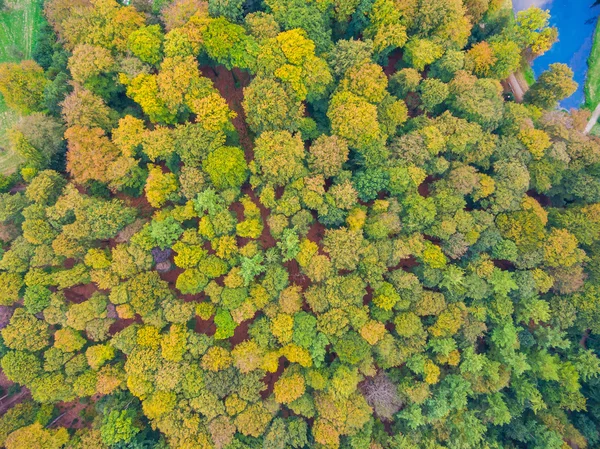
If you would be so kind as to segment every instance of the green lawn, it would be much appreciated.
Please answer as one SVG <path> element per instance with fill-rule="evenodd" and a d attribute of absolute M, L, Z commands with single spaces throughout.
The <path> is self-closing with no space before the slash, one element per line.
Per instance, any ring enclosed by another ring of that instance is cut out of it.
<path fill-rule="evenodd" d="M 42 0 L 7 0 L 6 5 L 6 9 L 0 13 L 0 62 L 18 61 L 31 58 L 31 54 L 38 30 L 43 21 L 42 6 Z"/>
<path fill-rule="evenodd" d="M 584 88 L 585 94 L 585 105 L 589 110 L 594 110 L 597 105 L 600 101 L 600 25 L 597 25 L 596 28 L 593 45 L 588 61 L 588 71 Z"/>
<path fill-rule="evenodd" d="M 11 174 L 21 162 L 20 156 L 7 149 L 8 147 L 8 139 L 5 131 L 10 128 L 19 118 L 17 114 L 10 110 L 5 110 L 0 113 L 0 172 L 3 174 Z"/>
<path fill-rule="evenodd" d="M 7 0 L 5 9 L 0 14 L 0 62 L 16 62 L 26 59 L 30 59 L 39 28 L 43 21 L 42 0 Z M 6 132 L 18 119 L 18 115 L 14 112 L 9 110 L 0 96 L 0 173 L 7 174 L 13 172 L 20 162 L 19 156 L 7 150 L 7 139 Z"/>

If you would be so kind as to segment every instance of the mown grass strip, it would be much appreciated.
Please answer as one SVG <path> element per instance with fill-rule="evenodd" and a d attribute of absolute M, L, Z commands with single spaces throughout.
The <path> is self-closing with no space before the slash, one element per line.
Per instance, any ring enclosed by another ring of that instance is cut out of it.
<path fill-rule="evenodd" d="M 34 44 L 37 38 L 37 34 L 43 22 L 43 0 L 8 0 L 4 10 L 0 12 L 0 63 L 7 62 L 18 62 L 22 60 L 31 58 Z M 11 174 L 21 162 L 21 158 L 8 149 L 7 131 L 19 118 L 18 114 L 8 109 L 0 95 L 0 174 Z"/>
<path fill-rule="evenodd" d="M 600 27 L 598 24 L 595 31 L 593 44 L 588 61 L 588 70 L 584 88 L 585 98 L 585 107 L 591 110 L 595 109 L 596 106 L 600 100 Z"/>

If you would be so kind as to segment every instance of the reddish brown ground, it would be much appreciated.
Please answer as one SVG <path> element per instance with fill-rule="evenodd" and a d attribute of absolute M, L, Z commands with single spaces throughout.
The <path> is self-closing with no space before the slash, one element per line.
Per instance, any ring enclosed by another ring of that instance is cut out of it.
<path fill-rule="evenodd" d="M 397 70 L 396 66 L 398 62 L 402 59 L 403 54 L 401 49 L 397 49 L 392 52 L 388 58 L 388 64 L 382 69 L 388 78 L 392 76 Z"/>
<path fill-rule="evenodd" d="M 293 259 L 283 264 L 286 268 L 288 272 L 288 278 L 290 283 L 301 287 L 302 291 L 304 291 L 310 286 L 311 282 L 310 278 L 301 272 L 300 266 L 296 260 Z"/>
<path fill-rule="evenodd" d="M 428 197 L 430 195 L 431 185 L 437 181 L 440 178 L 433 175 L 428 175 L 423 182 L 419 185 L 418 190 L 419 194 L 424 197 Z"/>
<path fill-rule="evenodd" d="M 494 259 L 493 262 L 495 267 L 499 268 L 506 271 L 514 271 L 515 268 L 513 263 L 507 260 L 498 260 Z"/>
<path fill-rule="evenodd" d="M 261 392 L 261 397 L 264 399 L 268 398 L 273 392 L 275 382 L 279 379 L 283 372 L 287 364 L 288 363 L 284 357 L 280 357 L 278 363 L 278 370 L 274 373 L 267 373 L 265 377 L 261 380 L 267 385 L 267 388 Z"/>
<path fill-rule="evenodd" d="M 236 216 L 237 221 L 240 222 L 244 220 L 244 209 L 243 205 L 239 202 L 235 202 L 230 205 L 229 210 L 233 212 Z"/>
<path fill-rule="evenodd" d="M 77 400 L 66 403 L 60 403 L 56 405 L 58 412 L 58 416 L 47 427 L 57 428 L 62 427 L 73 429 L 79 429 L 85 427 L 86 423 L 82 416 L 84 410 L 89 407 L 93 407 L 93 402 L 98 399 L 99 395 L 87 403 Z"/>
<path fill-rule="evenodd" d="M 253 320 L 246 320 L 239 324 L 236 328 L 232 337 L 228 341 L 232 343 L 233 347 L 244 341 L 248 339 L 248 334 L 249 326 Z"/>
<path fill-rule="evenodd" d="M 13 313 L 13 309 L 12 307 L 4 306 L 0 306 L 0 329 L 2 329 L 8 325 Z"/>
<path fill-rule="evenodd" d="M 408 92 L 403 100 L 404 100 L 407 106 L 408 110 L 408 114 L 410 118 L 414 118 L 418 116 L 423 115 L 423 110 L 419 107 L 421 103 L 420 98 L 418 94 L 414 92 Z"/>
<path fill-rule="evenodd" d="M 183 299 L 184 302 L 201 302 L 205 301 L 207 297 L 206 296 L 202 291 L 201 293 L 195 294 L 185 294 L 187 295 L 179 294 L 178 296 Z"/>
<path fill-rule="evenodd" d="M 398 269 L 403 269 L 406 271 L 408 271 L 419 264 L 415 257 L 413 256 L 408 257 L 410 258 L 402 259 L 396 266 L 388 268 L 388 271 L 394 271 Z"/>
<path fill-rule="evenodd" d="M 367 285 L 366 289 L 366 293 L 363 298 L 363 305 L 367 305 L 372 301 L 374 292 L 371 286 L 369 285 Z"/>
<path fill-rule="evenodd" d="M 162 280 L 168 283 L 170 288 L 173 289 L 176 294 L 179 292 L 175 287 L 178 276 L 185 270 L 178 267 L 172 262 L 172 267 L 169 271 L 165 272 L 160 272 L 159 275 Z"/>
<path fill-rule="evenodd" d="M 539 204 L 545 208 L 552 207 L 552 203 L 551 199 L 547 196 L 539 193 L 534 190 L 527 191 L 527 195 L 535 199 Z"/>
<path fill-rule="evenodd" d="M 256 195 L 249 185 L 242 189 L 242 193 L 247 194 L 260 210 L 263 223 L 264 227 L 261 235 L 258 240 L 261 244 L 263 249 L 267 249 L 276 246 L 276 241 L 271 234 L 267 219 L 269 217 L 270 211 L 261 203 Z"/>
<path fill-rule="evenodd" d="M 582 336 L 579 343 L 580 345 L 583 349 L 587 349 L 587 341 L 589 337 L 590 333 L 590 329 L 587 329 Z"/>
<path fill-rule="evenodd" d="M 212 336 L 216 333 L 216 326 L 212 318 L 208 320 L 204 320 L 197 316 L 196 316 L 195 320 L 195 324 L 194 328 L 195 332 Z"/>
<path fill-rule="evenodd" d="M 113 197 L 121 200 L 127 205 L 131 207 L 137 208 L 140 212 L 140 216 L 144 218 L 148 218 L 152 216 L 154 212 L 154 208 L 150 205 L 147 199 L 145 194 L 142 193 L 139 197 L 131 197 L 122 192 L 119 192 L 115 194 L 114 193 Z"/>
<path fill-rule="evenodd" d="M 2 394 L 0 397 L 0 416 L 4 415 L 8 410 L 17 404 L 31 397 L 30 391 L 27 388 L 23 387 L 15 394 L 9 395 L 8 393 L 10 389 L 14 388 L 15 384 L 6 378 L 6 377 L 2 371 L 0 371 L 0 387 L 2 390 Z"/>
<path fill-rule="evenodd" d="M 311 241 L 318 244 L 321 251 L 321 242 L 325 235 L 326 227 L 316 219 L 316 213 L 314 213 L 315 220 L 309 229 L 307 234 L 307 238 Z"/>
<path fill-rule="evenodd" d="M 251 79 L 248 73 L 235 69 L 232 71 L 227 70 L 224 66 L 220 65 L 215 67 L 205 66 L 200 68 L 203 75 L 213 81 L 215 87 L 226 100 L 229 106 L 237 115 L 232 121 L 239 135 L 240 143 L 245 152 L 247 161 L 250 162 L 253 158 L 253 145 L 251 136 L 247 127 L 245 114 L 242 106 L 243 96 L 243 88 L 249 84 Z"/>
<path fill-rule="evenodd" d="M 18 183 L 12 187 L 9 191 L 10 194 L 13 195 L 19 192 L 25 191 L 26 187 L 26 185 L 22 183 Z"/>
<path fill-rule="evenodd" d="M 78 304 L 83 302 L 90 298 L 94 293 L 99 291 L 95 283 L 91 283 L 83 285 L 79 285 L 62 290 L 66 299 L 70 302 Z"/>
<path fill-rule="evenodd" d="M 141 324 L 143 319 L 137 314 L 134 318 L 128 319 L 119 318 L 110 326 L 109 330 L 109 334 L 112 336 L 133 324 Z"/>

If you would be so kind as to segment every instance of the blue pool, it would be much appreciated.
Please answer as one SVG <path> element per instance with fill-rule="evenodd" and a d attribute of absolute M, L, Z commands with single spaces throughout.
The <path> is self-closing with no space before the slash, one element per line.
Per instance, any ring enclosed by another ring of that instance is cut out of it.
<path fill-rule="evenodd" d="M 583 89 L 587 67 L 587 59 L 591 50 L 595 25 L 595 18 L 600 12 L 600 8 L 592 8 L 593 0 L 513 0 L 513 6 L 516 11 L 532 6 L 538 6 L 544 9 L 549 9 L 551 14 L 551 24 L 559 29 L 559 41 L 555 43 L 551 50 L 534 61 L 533 66 L 534 71 L 537 76 L 554 62 L 560 62 L 568 64 L 573 70 L 575 74 L 575 80 L 579 83 L 579 88 L 575 94 L 561 102 L 561 106 L 568 108 L 578 107 L 584 100 L 584 94 Z"/>

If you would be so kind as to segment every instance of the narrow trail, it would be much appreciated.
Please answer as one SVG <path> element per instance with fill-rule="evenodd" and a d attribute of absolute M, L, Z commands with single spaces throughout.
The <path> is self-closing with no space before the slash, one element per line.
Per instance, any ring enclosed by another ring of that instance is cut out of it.
<path fill-rule="evenodd" d="M 26 388 L 22 388 L 20 392 L 15 394 L 0 401 L 0 416 L 4 415 L 5 413 L 15 405 L 31 397 L 30 391 Z"/>
<path fill-rule="evenodd" d="M 507 78 L 507 82 L 514 96 L 516 102 L 521 103 L 523 100 L 525 93 L 524 89 L 521 82 L 517 79 L 517 75 L 513 73 Z"/>
<path fill-rule="evenodd" d="M 591 116 L 585 128 L 583 134 L 588 135 L 591 131 L 594 126 L 597 122 L 600 117 L 600 102 L 596 107 Z"/>
<path fill-rule="evenodd" d="M 23 5 L 24 15 L 24 21 L 25 25 L 24 29 L 25 33 L 24 32 L 25 48 L 25 59 L 29 59 L 31 57 L 33 42 L 33 26 L 28 26 L 26 25 L 32 23 L 30 17 L 32 12 L 30 3 L 28 3 Z"/>

